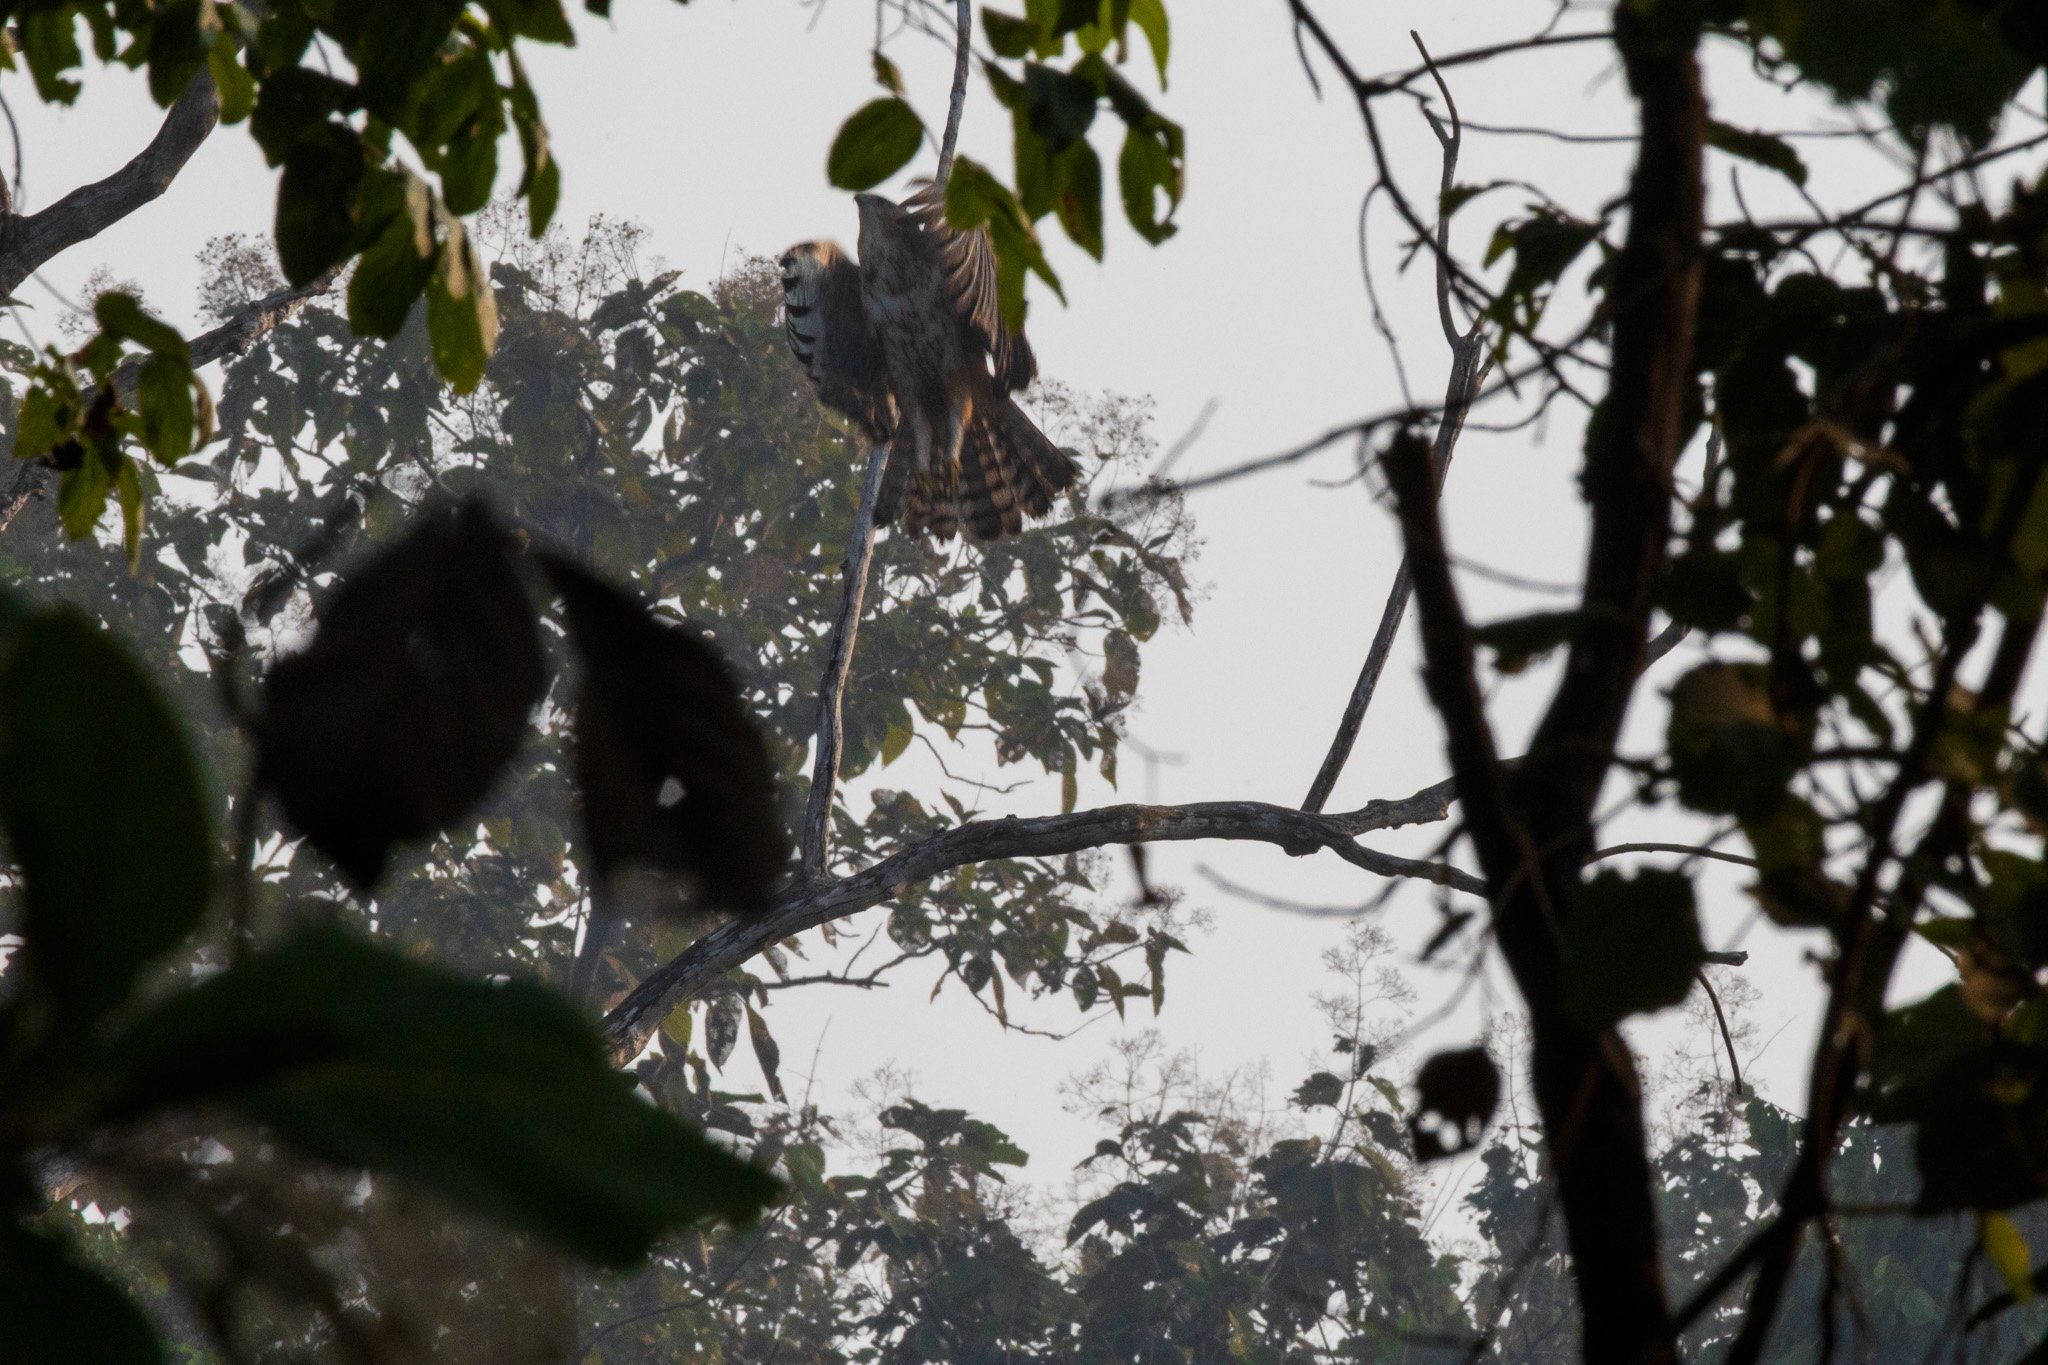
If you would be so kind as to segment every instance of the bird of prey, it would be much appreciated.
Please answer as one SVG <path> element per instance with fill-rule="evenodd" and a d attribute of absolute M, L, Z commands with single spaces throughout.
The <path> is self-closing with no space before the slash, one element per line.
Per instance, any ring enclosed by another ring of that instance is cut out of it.
<path fill-rule="evenodd" d="M 802 242 L 780 257 L 789 345 L 825 404 L 846 415 L 869 442 L 889 446 L 876 520 L 947 541 L 960 529 L 977 541 L 1019 532 L 1025 515 L 1042 515 L 1077 476 L 1074 462 L 1045 436 L 1010 396 L 1035 378 L 1036 360 L 1023 333 L 1007 330 L 1000 317 L 993 247 L 985 227 L 963 232 L 947 224 L 942 189 L 927 184 L 900 204 L 874 194 L 859 194 L 858 264 L 831 242 Z"/>

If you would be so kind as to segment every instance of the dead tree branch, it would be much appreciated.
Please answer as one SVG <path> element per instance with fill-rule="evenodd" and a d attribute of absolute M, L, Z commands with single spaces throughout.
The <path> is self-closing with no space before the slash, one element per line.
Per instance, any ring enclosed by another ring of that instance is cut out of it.
<path fill-rule="evenodd" d="M 846 548 L 842 597 L 828 646 L 819 703 L 812 785 L 807 799 L 801 850 L 801 870 L 806 881 L 824 877 L 829 857 L 832 812 L 844 746 L 843 695 L 849 672 L 871 566 L 877 502 L 890 448 L 877 444 L 871 449 L 862 484 L 860 502 Z"/>
<path fill-rule="evenodd" d="M 151 142 L 119 170 L 99 181 L 78 188 L 41 211 L 0 221 L 0 296 L 10 296 L 36 270 L 65 249 L 92 238 L 162 195 L 219 121 L 219 97 L 209 72 L 203 67 L 169 109 Z"/>
<path fill-rule="evenodd" d="M 946 830 L 859 872 L 827 882 L 800 881 L 764 914 L 729 921 L 648 976 L 603 1022 L 614 1058 L 622 1064 L 640 1052 L 670 1012 L 718 976 L 785 938 L 883 903 L 944 872 L 963 865 L 1005 858 L 1050 857 L 1108 845 L 1219 839 L 1326 848 L 1374 875 L 1421 879 L 1473 894 L 1484 894 L 1479 878 L 1448 865 L 1403 858 L 1361 846 L 1355 841 L 1361 834 L 1444 819 L 1453 796 L 1448 780 L 1399 800 L 1372 802 L 1355 812 L 1323 816 L 1260 802 L 1213 802 L 1176 806 L 1126 804 L 1058 816 L 977 820 Z"/>
<path fill-rule="evenodd" d="M 1462 144 L 1462 127 L 1455 101 L 1418 35 L 1411 34 L 1444 98 L 1450 120 L 1448 129 L 1432 115 L 1427 116 L 1442 150 L 1438 219 L 1436 227 L 1436 291 L 1441 327 L 1452 354 L 1452 364 L 1433 444 L 1432 472 L 1436 488 L 1441 489 L 1456 444 L 1472 404 L 1491 367 L 1491 355 L 1477 317 L 1461 331 L 1453 316 L 1449 242 L 1450 222 L 1442 207 L 1455 183 L 1456 168 Z M 1301 808 L 1309 812 L 1322 811 L 1354 746 L 1412 595 L 1412 581 L 1405 554 L 1397 571 L 1373 639 L 1330 746 Z M 1391 172 L 1382 162 L 1380 184 L 1390 179 Z"/>

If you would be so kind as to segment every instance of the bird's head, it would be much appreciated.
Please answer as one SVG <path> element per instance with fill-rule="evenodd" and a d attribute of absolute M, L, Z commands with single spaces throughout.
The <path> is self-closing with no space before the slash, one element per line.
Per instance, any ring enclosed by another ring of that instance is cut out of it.
<path fill-rule="evenodd" d="M 912 225 L 911 214 L 899 204 L 883 195 L 872 193 L 861 193 L 854 196 L 859 216 L 861 240 L 899 236 Z"/>

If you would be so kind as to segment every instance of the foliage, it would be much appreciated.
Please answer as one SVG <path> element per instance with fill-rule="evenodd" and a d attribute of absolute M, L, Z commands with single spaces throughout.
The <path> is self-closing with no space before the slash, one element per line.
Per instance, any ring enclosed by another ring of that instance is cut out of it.
<path fill-rule="evenodd" d="M 74 610 L 30 607 L 11 594 L 0 606 L 0 707 L 6 740 L 0 763 L 0 819 L 19 865 L 19 933 L 0 1030 L 9 1068 L 0 1088 L 0 1154 L 10 1195 L 1 1253 L 8 1270 L 7 1341 L 39 1360 L 73 1359 L 82 1345 L 109 1362 L 161 1359 L 154 1330 L 37 1215 L 36 1187 L 52 1163 L 87 1162 L 163 1201 L 205 1198 L 177 1161 L 122 1148 L 141 1132 L 195 1110 L 222 1107 L 312 1156 L 408 1179 L 605 1264 L 631 1264 L 665 1231 L 711 1214 L 750 1218 L 773 1192 L 774 1182 L 670 1115 L 642 1102 L 613 1070 L 591 1027 L 559 998 L 530 984 L 473 984 L 334 927 L 306 924 L 195 983 L 143 991 L 144 973 L 204 929 L 216 856 L 205 784 L 176 719 L 126 654 Z M 271 783 L 291 783 L 298 761 L 267 748 L 262 769 Z M 376 815 L 374 792 L 328 807 L 340 822 Z M 218 1241 L 233 1246 L 230 1209 L 214 1209 Z M 399 617 L 387 625 L 429 650 L 414 622 Z M 431 598 L 438 586 L 431 571 L 414 588 Z M 99 1336 L 89 1343 L 72 1335 L 77 1320 Z M 378 716 L 403 721 L 417 701 Z M 420 750 L 410 762 L 432 766 L 439 755 Z"/>
<path fill-rule="evenodd" d="M 167 5 L 124 0 L 19 0 L 1 6 L 0 66 L 27 69 L 42 100 L 70 104 L 82 91 L 82 23 L 95 59 L 144 69 L 159 106 L 210 84 L 224 123 L 244 122 L 278 177 L 274 241 L 285 281 L 306 287 L 350 265 L 347 320 L 360 336 L 394 338 L 423 299 L 434 369 L 460 393 L 481 383 L 498 341 L 500 321 L 466 217 L 486 206 L 499 179 L 499 140 L 516 133 L 523 169 L 511 197 L 524 203 L 532 236 L 546 230 L 560 197 L 560 175 L 521 45 L 574 43 L 563 0 L 283 0 L 258 6 L 201 0 Z M 1083 136 L 1098 104 L 1107 102 L 1128 128 L 1118 170 L 1128 219 L 1151 243 L 1171 235 L 1183 179 L 1183 134 L 1103 57 L 1113 43 L 1121 62 L 1132 26 L 1146 37 L 1163 84 L 1170 41 L 1164 0 L 1079 5 L 1033 2 L 1025 19 L 986 14 L 997 58 L 985 64 L 986 75 L 1014 115 L 1017 189 L 968 162 L 948 207 L 958 226 L 989 225 L 997 249 L 1004 316 L 1021 326 L 1027 268 L 1059 290 L 1030 225 L 1055 210 L 1071 236 L 1099 258 L 1102 250 L 1101 166 Z M 31 368 L 16 452 L 61 470 L 69 534 L 84 537 L 117 495 L 135 557 L 145 479 L 123 448 L 129 440 L 161 464 L 175 464 L 208 439 L 207 398 L 175 330 L 119 297 L 90 342 L 71 356 L 50 348 Z M 867 189 L 903 168 L 920 147 L 920 128 L 891 62 L 876 49 L 875 74 L 892 94 L 857 111 L 835 141 L 827 163 L 834 184 Z M 145 348 L 135 386 L 112 382 L 127 342 Z M 1080 52 L 1068 71 L 1046 64 L 1073 40 Z M 608 15 L 610 0 L 584 0 L 591 14 Z"/>
<path fill-rule="evenodd" d="M 857 450 L 818 410 L 782 343 L 772 269 L 755 262 L 704 295 L 637 265 L 638 230 L 599 220 L 584 237 L 529 240 L 506 208 L 482 216 L 478 235 L 506 252 L 492 267 L 503 339 L 486 382 L 461 399 L 436 384 L 420 315 L 389 343 L 356 338 L 336 310 L 309 306 L 231 367 L 222 390 L 220 439 L 166 477 L 139 574 L 108 578 L 95 542 L 64 544 L 41 507 L 31 508 L 4 546 L 13 578 L 90 605 L 124 635 L 156 645 L 149 666 L 201 725 L 200 744 L 223 773 L 251 772 L 280 794 L 285 827 L 254 797 L 199 802 L 216 826 L 253 814 L 238 846 L 258 853 L 243 915 L 258 939 L 285 947 L 313 909 L 471 976 L 545 980 L 609 999 L 703 928 L 706 908 L 758 901 L 763 883 L 722 880 L 749 829 L 730 799 L 660 805 L 664 777 L 709 797 L 737 774 L 728 756 L 641 771 L 648 723 L 694 715 L 667 743 L 702 744 L 707 643 L 732 662 L 747 726 L 760 725 L 788 812 L 802 796 L 802 762 L 844 531 L 854 512 Z M 848 708 L 848 773 L 911 765 L 917 736 L 981 747 L 984 763 L 1070 775 L 1089 762 L 1114 779 L 1121 725 L 1164 602 L 1189 612 L 1187 527 L 1172 507 L 1112 519 L 1075 501 L 1055 523 L 972 556 L 893 536 L 881 543 Z M 896 904 L 894 970 L 930 958 L 1001 1015 L 1008 991 L 1063 992 L 1085 1009 L 1162 996 L 1172 912 L 1128 915 L 1096 903 L 1086 860 L 976 868 Z M 371 1322 L 432 1322 L 431 1314 L 538 1314 L 521 1352 L 564 1347 L 571 1280 L 530 1245 L 437 1210 L 406 1240 L 391 1231 L 417 1196 L 380 1179 L 357 1208 L 293 1196 L 291 1169 L 232 1137 L 210 1185 L 244 1195 L 243 1234 L 273 1239 L 289 1223 L 319 1258 L 332 1237 L 366 1236 L 374 1250 L 341 1276 L 340 1301 L 366 1300 Z M 740 972 L 678 1018 L 636 1077 L 669 1111 L 723 1132 L 805 1185 L 792 1116 L 712 1087 L 744 1032 L 771 1085 L 780 1086 L 769 1004 L 801 944 L 771 953 L 772 973 Z M 119 1263 L 179 1265 L 221 1235 L 210 1219 L 98 1167 L 77 1197 L 139 1210 Z M 1039 391 L 1047 428 L 1083 446 L 1093 479 L 1112 477 L 1148 452 L 1142 404 Z M 934 827 L 940 817 L 909 794 L 875 787 L 840 804 L 838 857 L 862 863 Z M 329 1339 L 334 1315 L 273 1285 L 230 1331 L 256 1352 Z M 244 242 L 212 248 L 208 289 L 263 288 L 266 270 Z M 574 559 L 664 605 L 658 620 L 570 565 Z M 545 669 L 525 655 L 533 605 L 566 593 L 540 633 Z M 456 1272 L 485 1286 L 468 1308 L 426 1292 Z M 986 798 L 967 777 L 940 784 L 955 818 Z M 261 696 L 241 696 L 240 673 L 278 654 Z M 463 669 L 422 667 L 421 637 L 442 657 L 497 661 Z M 498 509 L 489 521 L 430 508 L 482 498 Z M 680 856 L 697 874 L 680 881 L 645 876 Z M 376 548 L 372 562 L 331 581 L 331 564 Z M 266 1103 L 250 1114 L 274 1126 L 300 1112 Z M 236 715 L 247 712 L 266 747 L 252 754 Z M 733 818 L 731 834 L 693 834 L 708 819 Z M 574 787 L 592 829 L 573 836 Z M 364 1149 L 315 1147 L 357 1163 Z M 522 721 L 538 692 L 539 732 Z"/>

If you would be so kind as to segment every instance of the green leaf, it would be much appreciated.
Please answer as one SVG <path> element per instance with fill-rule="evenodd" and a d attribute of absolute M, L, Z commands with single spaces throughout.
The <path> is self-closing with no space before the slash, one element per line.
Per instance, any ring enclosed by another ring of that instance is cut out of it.
<path fill-rule="evenodd" d="M 541 119 L 537 99 L 515 53 L 511 57 L 512 87 L 507 102 L 522 148 L 524 171 L 516 193 L 528 201 L 530 234 L 537 238 L 544 233 L 559 203 L 561 181 L 559 166 L 552 154 L 547 129 Z"/>
<path fill-rule="evenodd" d="M 157 1365 L 166 1358 L 153 1327 L 127 1295 L 54 1239 L 21 1228 L 10 1219 L 0 1229 L 0 1331 L 12 1365 L 73 1365 L 90 1360 L 95 1365 Z"/>
<path fill-rule="evenodd" d="M 276 236 L 279 259 L 290 285 L 304 286 L 348 258 L 355 232 L 357 201 L 367 170 L 367 152 L 358 133 L 338 124 L 322 123 L 298 138 L 285 156 L 278 189 Z"/>
<path fill-rule="evenodd" d="M 163 352 L 153 356 L 140 367 L 137 383 L 137 406 L 141 444 L 160 463 L 169 467 L 189 455 L 194 447 L 195 413 L 193 397 L 194 375 L 184 357 Z"/>
<path fill-rule="evenodd" d="M 1144 34 L 1152 51 L 1162 91 L 1167 85 L 1167 69 L 1170 47 L 1169 22 L 1164 0 L 1130 0 L 1129 21 L 1137 25 Z"/>
<path fill-rule="evenodd" d="M 1778 135 L 1737 128 L 1714 119 L 1708 119 L 1706 144 L 1724 152 L 1778 172 L 1796 185 L 1804 186 L 1808 177 L 1807 168 L 1795 149 Z"/>
<path fill-rule="evenodd" d="M 1023 58 L 1029 54 L 1041 38 L 1037 24 L 1028 20 L 985 8 L 982 13 L 983 28 L 992 49 L 1001 57 L 1014 60 Z"/>
<path fill-rule="evenodd" d="M 134 297 L 118 290 L 99 295 L 94 305 L 96 319 L 104 331 L 115 338 L 135 342 L 155 354 L 189 364 L 189 349 L 186 341 L 176 329 L 145 312 Z"/>
<path fill-rule="evenodd" d="M 429 338 L 437 370 L 457 393 L 469 393 L 481 382 L 495 346 L 498 326 L 494 294 L 483 274 L 474 246 L 457 220 L 447 222 L 438 265 L 427 286 Z"/>
<path fill-rule="evenodd" d="M 561 0 L 485 0 L 485 7 L 501 27 L 510 33 L 551 44 L 574 45 L 574 33 L 562 8 Z"/>
<path fill-rule="evenodd" d="M 877 83 L 899 98 L 906 93 L 900 71 L 896 66 L 878 47 L 872 54 L 872 66 Z"/>
<path fill-rule="evenodd" d="M 1476 642 L 1494 651 L 1496 668 L 1503 674 L 1517 674 L 1531 662 L 1574 640 L 1596 620 L 1613 620 L 1612 616 L 1580 609 L 1535 613 L 1475 627 L 1473 633 Z"/>
<path fill-rule="evenodd" d="M 899 709 L 889 721 L 881 744 L 880 754 L 882 764 L 885 768 L 890 765 L 906 751 L 915 731 L 910 717 Z"/>
<path fill-rule="evenodd" d="M 72 1027 L 90 1023 L 125 1000 L 144 965 L 181 942 L 197 926 L 208 904 L 213 852 L 205 795 L 190 750 L 172 713 L 124 651 L 82 615 L 62 608 L 34 615 L 11 631 L 0 654 L 0 818 L 23 874 L 22 951 L 34 977 Z"/>
<path fill-rule="evenodd" d="M 215 39 L 208 56 L 208 62 L 220 99 L 220 122 L 231 126 L 248 118 L 253 109 L 256 91 L 255 80 L 238 58 L 238 47 L 232 35 L 224 29 Z"/>
<path fill-rule="evenodd" d="M 1157 139 L 1134 127 L 1127 130 L 1118 163 L 1119 185 L 1128 222 L 1148 242 L 1157 246 L 1178 231 L 1170 217 L 1180 198 L 1181 173 L 1170 150 Z M 1168 206 L 1163 216 L 1158 209 L 1158 195 L 1164 192 Z"/>
<path fill-rule="evenodd" d="M 115 480 L 117 496 L 122 515 L 123 527 L 123 547 L 131 574 L 139 568 L 141 538 L 144 518 L 145 502 L 136 463 L 124 455 L 120 457 Z"/>
<path fill-rule="evenodd" d="M 948 222 L 962 231 L 986 224 L 996 251 L 1000 309 L 1005 325 L 1014 330 L 1023 326 L 1025 310 L 1024 281 L 1026 270 L 1037 274 L 1064 300 L 1063 290 L 1015 196 L 987 169 L 966 156 L 956 157 L 947 185 Z"/>
<path fill-rule="evenodd" d="M 1057 156 L 1059 186 L 1055 200 L 1060 221 L 1069 238 L 1099 261 L 1103 253 L 1102 169 L 1097 153 L 1084 141 L 1078 141 Z"/>
<path fill-rule="evenodd" d="M 2015 1302 L 2024 1303 L 2034 1296 L 2031 1252 L 2025 1237 L 2013 1220 L 2001 1212 L 1980 1213 L 1979 1234 L 1985 1255 L 2006 1282 Z"/>
<path fill-rule="evenodd" d="M 428 215 L 428 192 L 424 183 L 408 176 L 406 211 L 395 214 L 359 260 L 350 282 L 347 301 L 350 326 L 357 334 L 387 339 L 399 333 L 432 276 L 436 259 Z"/>
<path fill-rule="evenodd" d="M 1604 870 L 1580 886 L 1564 926 L 1562 992 L 1565 1009 L 1586 1028 L 1605 1029 L 1632 1014 L 1653 1012 L 1683 1003 L 1705 958 L 1691 880 L 1678 872 L 1645 868 L 1630 877 Z"/>
<path fill-rule="evenodd" d="M 1801 743 L 1781 726 L 1769 701 L 1760 666 L 1705 663 L 1685 675 L 1673 689 L 1667 741 L 1682 800 L 1693 809 L 1754 819 L 1767 818 L 1778 808 L 1786 784 L 1799 767 Z"/>
<path fill-rule="evenodd" d="M 599 1038 L 569 1002 L 530 982 L 468 982 L 332 926 L 308 928 L 171 1000 L 140 1020 L 109 1048 L 103 1062 L 121 1081 L 113 1116 L 126 1117 L 174 1104 L 224 1100 L 321 1159 L 411 1178 L 473 1209 L 529 1230 L 604 1266 L 630 1266 L 664 1233 L 709 1216 L 749 1219 L 778 1191 L 777 1182 L 635 1095 L 631 1079 L 611 1068 Z"/>
<path fill-rule="evenodd" d="M 93 532 L 105 510 L 107 498 L 114 491 L 114 483 L 122 456 L 117 451 L 110 454 L 97 448 L 86 449 L 78 467 L 64 471 L 59 481 L 58 510 L 60 521 L 70 539 L 81 539 Z"/>
<path fill-rule="evenodd" d="M 873 100 L 849 117 L 836 135 L 827 158 L 827 172 L 830 183 L 837 188 L 858 191 L 869 190 L 908 164 L 922 143 L 923 125 L 913 109 L 901 98 L 887 97 Z"/>

